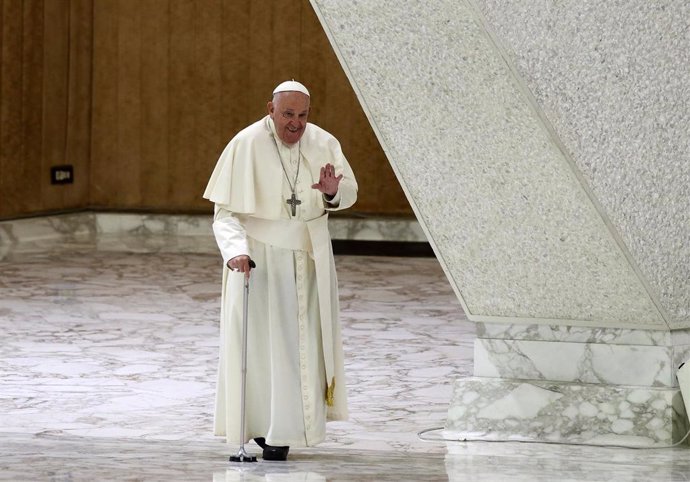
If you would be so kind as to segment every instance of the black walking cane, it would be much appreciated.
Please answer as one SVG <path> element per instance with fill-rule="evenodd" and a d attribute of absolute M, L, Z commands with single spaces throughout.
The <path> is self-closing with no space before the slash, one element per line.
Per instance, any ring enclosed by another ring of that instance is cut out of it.
<path fill-rule="evenodd" d="M 228 457 L 230 462 L 257 462 L 256 456 L 251 455 L 246 452 L 244 447 L 245 431 L 245 417 L 246 387 L 247 357 L 247 342 L 248 320 L 248 309 L 249 279 L 245 274 L 244 285 L 243 314 L 242 343 L 241 390 L 241 410 L 240 433 L 240 447 L 237 455 Z M 250 268 L 255 268 L 257 264 L 252 260 L 249 261 Z"/>

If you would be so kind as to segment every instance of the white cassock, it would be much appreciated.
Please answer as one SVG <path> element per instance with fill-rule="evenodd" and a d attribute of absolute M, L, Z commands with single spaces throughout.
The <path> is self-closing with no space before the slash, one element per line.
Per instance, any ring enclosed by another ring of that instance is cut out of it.
<path fill-rule="evenodd" d="M 227 269 L 228 259 L 248 253 L 258 266 L 251 271 L 248 316 L 248 345 L 245 442 L 252 438 L 265 437 L 268 445 L 301 447 L 314 445 L 324 440 L 326 420 L 345 420 L 348 416 L 335 268 L 327 222 L 327 211 L 349 208 L 356 200 L 357 184 L 338 142 L 332 135 L 315 125 L 308 124 L 299 143 L 287 147 L 276 137 L 273 122 L 268 116 L 238 133 L 224 149 L 203 196 L 215 203 L 213 230 L 223 258 L 220 355 L 214 426 L 215 435 L 225 435 L 228 443 L 239 443 L 240 425 L 241 339 L 244 274 Z M 336 176 L 343 174 L 337 195 L 329 202 L 311 185 L 319 182 L 320 169 L 328 163 L 334 164 Z M 286 201 L 292 197 L 291 183 L 300 202 L 293 217 Z"/>

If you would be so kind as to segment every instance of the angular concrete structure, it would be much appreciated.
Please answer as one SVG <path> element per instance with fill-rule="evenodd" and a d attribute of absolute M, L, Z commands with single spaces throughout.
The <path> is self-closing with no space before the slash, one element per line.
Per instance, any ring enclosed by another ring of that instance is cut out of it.
<path fill-rule="evenodd" d="M 674 371 L 690 352 L 690 49 L 687 25 L 690 6 L 681 2 L 563 2 L 451 1 L 311 0 L 314 7 L 429 240 L 469 318 L 479 323 L 480 335 L 475 348 L 475 379 L 458 381 L 446 428 L 459 437 L 511 438 L 607 443 L 666 444 L 677 440 L 687 425 Z M 584 391 L 601 402 L 582 408 Z M 521 403 L 534 404 L 535 410 L 515 410 Z"/>

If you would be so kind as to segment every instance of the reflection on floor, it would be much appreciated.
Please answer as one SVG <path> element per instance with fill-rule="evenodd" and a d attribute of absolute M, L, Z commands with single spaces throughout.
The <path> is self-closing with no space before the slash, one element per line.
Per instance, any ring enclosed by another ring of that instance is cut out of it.
<path fill-rule="evenodd" d="M 130 238 L 121 250 L 87 242 L 45 247 L 39 252 L 16 252 L 0 262 L 0 480 L 205 480 L 209 481 L 318 480 L 690 480 L 690 459 L 686 448 L 643 452 L 625 449 L 506 443 L 432 443 L 419 441 L 417 431 L 444 425 L 452 380 L 471 374 L 473 325 L 466 320 L 435 259 L 343 256 L 337 258 L 350 400 L 351 421 L 329 424 L 329 438 L 317 448 L 292 450 L 288 463 L 229 464 L 226 457 L 237 450 L 210 434 L 217 351 L 220 269 L 217 255 L 138 250 Z M 247 449 L 259 453 L 253 442 Z"/>

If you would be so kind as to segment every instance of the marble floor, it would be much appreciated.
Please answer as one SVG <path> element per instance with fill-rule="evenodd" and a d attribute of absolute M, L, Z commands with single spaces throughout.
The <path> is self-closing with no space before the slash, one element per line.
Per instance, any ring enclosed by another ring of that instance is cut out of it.
<path fill-rule="evenodd" d="M 434 258 L 339 256 L 336 261 L 339 272 L 351 418 L 348 422 L 330 423 L 327 441 L 315 448 L 293 450 L 287 463 L 230 464 L 226 457 L 237 450 L 211 434 L 219 307 L 219 256 L 189 248 L 174 250 L 160 248 L 185 244 L 172 240 L 114 236 L 108 238 L 36 243 L 32 248 L 5 252 L 0 264 L 0 480 L 25 481 L 175 480 L 238 481 L 342 481 L 460 480 L 509 481 L 690 480 L 690 453 L 687 448 L 650 450 L 540 444 L 422 441 L 416 436 L 419 431 L 444 425 L 453 379 L 471 374 L 474 325 L 468 322 Z M 252 442 L 249 452 L 260 453 Z"/>

